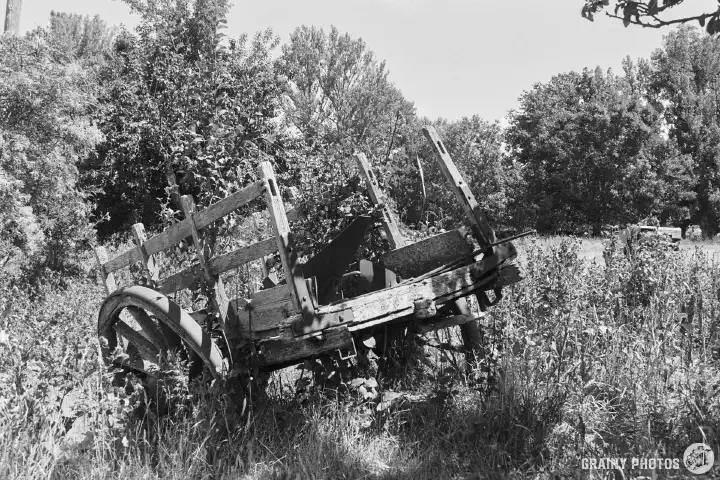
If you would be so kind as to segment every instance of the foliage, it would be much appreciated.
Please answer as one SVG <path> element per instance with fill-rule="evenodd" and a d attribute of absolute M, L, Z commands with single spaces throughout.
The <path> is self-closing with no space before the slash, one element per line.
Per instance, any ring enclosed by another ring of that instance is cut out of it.
<path fill-rule="evenodd" d="M 0 177 L 2 181 L 0 223 L 3 233 L 0 241 L 1 263 L 11 256 L 37 254 L 32 258 L 41 267 L 61 269 L 66 267 L 92 236 L 85 194 L 79 190 L 77 164 L 91 153 L 102 137 L 88 119 L 95 92 L 89 76 L 75 64 L 56 61 L 55 47 L 23 38 L 6 37 L 0 38 L 0 57 L 4 61 L 0 71 Z"/>
<path fill-rule="evenodd" d="M 176 175 L 180 194 L 192 194 L 200 209 L 255 179 L 255 167 L 261 160 L 274 159 L 278 170 L 283 171 L 283 150 L 276 118 L 282 85 L 273 72 L 269 55 L 277 41 L 269 31 L 257 34 L 251 42 L 245 37 L 227 42 L 222 32 L 228 5 L 224 0 L 191 2 L 187 0 L 132 5 L 144 9 L 143 19 L 135 35 L 125 32 L 120 36 L 115 53 L 101 76 L 104 91 L 97 117 L 100 128 L 106 135 L 106 140 L 99 148 L 99 167 L 87 175 L 87 184 L 101 188 L 96 197 L 98 218 L 108 217 L 100 233 L 107 234 L 141 220 L 149 229 L 180 208 L 175 199 L 163 217 L 161 205 L 169 200 L 167 174 Z"/>
<path fill-rule="evenodd" d="M 699 223 L 705 235 L 712 237 L 718 232 L 718 221 L 720 217 L 720 171 L 717 160 L 720 149 L 720 116 L 718 112 L 718 94 L 720 90 L 720 45 L 717 37 L 709 37 L 690 27 L 683 27 L 665 36 L 663 48 L 653 52 L 648 97 L 662 109 L 670 136 L 680 154 L 693 159 L 690 174 L 694 181 L 693 189 L 695 195 L 687 203 L 690 210 L 682 226 Z"/>
<path fill-rule="evenodd" d="M 594 235 L 599 235 L 603 224 L 617 224 L 666 210 L 676 199 L 667 197 L 667 193 L 676 190 L 682 178 L 675 179 L 669 171 L 673 168 L 682 169 L 683 165 L 676 166 L 673 152 L 660 135 L 661 117 L 632 84 L 631 77 L 619 77 L 610 72 L 604 73 L 599 67 L 592 71 L 586 69 L 581 73 L 572 72 L 553 77 L 547 84 L 537 84 L 522 96 L 520 111 L 512 112 L 506 137 L 511 153 L 522 168 L 526 188 L 522 205 L 539 230 L 547 232 L 565 229 L 570 225 L 591 225 Z"/>
<path fill-rule="evenodd" d="M 0 285 L 0 450 L 0 475 L 4 478 L 179 478 L 212 476 L 216 478 L 316 477 L 321 478 L 428 478 L 483 475 L 502 478 L 582 477 L 579 457 L 645 457 L 657 450 L 660 457 L 680 458 L 689 443 L 704 441 L 717 451 L 720 411 L 718 396 L 720 342 L 717 315 L 720 308 L 718 266 L 702 251 L 684 250 L 665 258 L 636 264 L 616 245 L 608 244 L 604 264 L 585 264 L 578 256 L 580 245 L 576 239 L 538 239 L 518 245 L 527 280 L 512 288 L 484 321 L 503 329 L 491 352 L 500 367 L 491 385 L 470 385 L 452 371 L 452 359 L 431 348 L 423 357 L 433 368 L 415 382 L 412 391 L 388 391 L 371 374 L 348 378 L 339 360 L 311 361 L 300 370 L 289 369 L 272 376 L 265 402 L 242 404 L 222 384 L 188 390 L 186 385 L 169 392 L 179 402 L 172 414 L 160 415 L 140 390 L 115 388 L 97 356 L 94 309 L 104 296 L 99 287 L 78 278 L 66 289 L 41 284 L 30 299 L 24 291 Z M 630 301 L 630 292 L 646 292 L 647 303 Z M 650 471 L 623 471 L 626 477 L 649 475 Z M 319 391 L 321 383 L 345 392 Z"/>
<path fill-rule="evenodd" d="M 503 152 L 501 127 L 496 123 L 492 124 L 475 115 L 455 121 L 418 119 L 403 125 L 393 155 L 380 167 L 388 190 L 397 203 L 400 217 L 405 223 L 421 230 L 432 228 L 436 230 L 453 228 L 464 222 L 464 216 L 446 179 L 438 166 L 435 154 L 420 131 L 424 125 L 431 125 L 436 129 L 457 167 L 494 227 L 506 226 L 513 221 L 508 216 L 512 200 L 510 193 L 520 180 L 517 165 Z"/>
<path fill-rule="evenodd" d="M 377 61 L 362 39 L 354 39 L 348 33 L 341 35 L 334 25 L 327 35 L 321 28 L 302 26 L 292 32 L 289 42 L 282 47 L 282 54 L 277 63 L 278 70 L 286 76 L 290 85 L 285 104 L 285 112 L 288 123 L 298 129 L 308 144 L 330 144 L 346 154 L 359 150 L 374 156 L 386 155 L 386 149 L 399 115 L 413 116 L 413 106 L 389 80 L 385 63 Z"/>
<path fill-rule="evenodd" d="M 705 27 L 708 34 L 712 35 L 720 32 L 720 7 L 715 11 L 704 12 L 681 18 L 671 18 L 673 8 L 683 3 L 683 0 L 640 0 L 614 0 L 613 13 L 605 12 L 609 17 L 621 19 L 626 27 L 632 24 L 639 25 L 644 27 L 659 28 L 675 24 L 684 24 L 690 22 L 697 21 L 701 27 Z M 584 0 L 585 5 L 582 10 L 582 16 L 594 22 L 594 15 L 610 6 L 611 0 Z"/>
<path fill-rule="evenodd" d="M 117 34 L 117 28 L 108 26 L 106 22 L 97 15 L 95 17 L 83 16 L 78 14 L 66 13 L 51 11 L 50 24 L 48 29 L 35 32 L 40 35 L 44 35 L 48 40 L 56 45 L 58 53 L 70 59 L 78 59 L 91 60 L 110 52 Z"/>

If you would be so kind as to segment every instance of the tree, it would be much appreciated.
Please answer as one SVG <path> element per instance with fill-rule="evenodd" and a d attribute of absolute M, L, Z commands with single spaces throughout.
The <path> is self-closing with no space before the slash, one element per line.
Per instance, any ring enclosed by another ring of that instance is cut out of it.
<path fill-rule="evenodd" d="M 298 28 L 291 34 L 289 42 L 282 47 L 282 54 L 278 62 L 278 70 L 287 76 L 290 85 L 285 110 L 289 123 L 300 131 L 308 143 L 334 144 L 348 152 L 360 149 L 373 156 L 387 155 L 387 148 L 399 113 L 409 117 L 413 115 L 413 106 L 389 80 L 385 63 L 377 61 L 362 39 L 354 39 L 348 34 L 341 35 L 335 27 L 327 34 L 320 28 L 303 26 Z"/>
<path fill-rule="evenodd" d="M 720 231 L 720 131 L 720 39 L 703 34 L 693 27 L 684 26 L 665 37 L 663 48 L 655 51 L 652 56 L 652 80 L 650 92 L 651 99 L 662 108 L 670 137 L 676 143 L 679 153 L 692 159 L 695 198 L 684 221 L 684 228 L 691 223 L 700 223 L 704 234 L 713 236 Z"/>
<path fill-rule="evenodd" d="M 101 133 L 91 124 L 89 115 L 94 99 L 91 78 L 76 64 L 59 63 L 54 60 L 57 56 L 52 47 L 29 38 L 0 37 L 0 58 L 5 59 L 0 69 L 0 233 L 0 265 L 19 255 L 29 256 L 40 267 L 63 269 L 72 265 L 77 255 L 93 236 L 88 220 L 89 210 L 84 194 L 79 190 L 77 163 L 90 154 L 101 139 Z"/>
<path fill-rule="evenodd" d="M 512 222 L 507 217 L 509 204 L 513 201 L 507 195 L 509 190 L 518 180 L 518 169 L 509 163 L 510 159 L 503 151 L 502 144 L 503 138 L 500 126 L 496 123 L 490 123 L 476 115 L 451 122 L 441 119 L 434 122 L 427 119 L 415 120 L 402 128 L 403 138 L 396 142 L 399 148 L 393 151 L 393 156 L 383 166 L 391 194 L 397 201 L 402 220 L 409 225 L 425 228 L 429 226 L 450 229 L 463 222 L 462 212 L 435 160 L 435 155 L 420 132 L 422 125 L 432 124 L 438 132 L 461 173 L 494 226 L 507 226 Z"/>
<path fill-rule="evenodd" d="M 234 190 L 255 179 L 255 167 L 261 160 L 274 159 L 279 170 L 283 170 L 279 123 L 277 119 L 283 85 L 273 71 L 268 52 L 278 43 L 271 31 L 263 32 L 250 41 L 245 37 L 228 41 L 222 33 L 228 6 L 225 0 L 164 0 L 143 2 L 128 2 L 144 15 L 135 35 L 125 32 L 118 37 L 115 53 L 102 73 L 103 95 L 96 118 L 107 139 L 99 147 L 98 168 L 85 176 L 87 184 L 96 188 L 97 218 L 107 218 L 100 226 L 103 235 L 124 229 L 130 224 L 140 221 L 150 228 L 163 222 L 164 214 L 179 210 L 179 206 L 170 204 L 168 210 L 163 210 L 163 203 L 169 200 L 167 174 L 176 175 L 180 194 L 192 194 L 200 208 L 228 195 Z"/>
<path fill-rule="evenodd" d="M 635 221 L 640 217 L 658 213 L 663 209 L 662 198 L 665 164 L 657 160 L 657 151 L 664 149 L 664 142 L 660 135 L 661 117 L 629 83 L 628 79 L 604 72 L 598 67 L 594 71 L 572 72 L 555 76 L 546 84 L 537 84 L 522 96 L 520 111 L 512 112 L 506 137 L 511 153 L 522 166 L 527 189 L 523 204 L 527 219 L 533 219 L 538 230 L 548 232 L 575 229 L 588 225 L 597 236 L 604 225 Z"/>
<path fill-rule="evenodd" d="M 99 16 L 92 17 L 51 11 L 50 26 L 45 32 L 47 40 L 56 46 L 58 51 L 69 58 L 78 59 L 89 59 L 111 52 L 118 28 L 108 26 Z"/>
<path fill-rule="evenodd" d="M 621 19 L 626 27 L 633 24 L 651 28 L 659 28 L 676 24 L 682 24 L 698 20 L 699 25 L 706 28 L 708 34 L 712 35 L 720 32 L 720 5 L 716 11 L 704 12 L 681 18 L 669 18 L 672 8 L 682 4 L 683 0 L 626 0 L 614 0 L 613 13 L 605 12 L 611 18 Z M 604 10 L 610 6 L 610 0 L 584 0 L 585 5 L 582 9 L 582 16 L 594 22 L 594 15 Z"/>

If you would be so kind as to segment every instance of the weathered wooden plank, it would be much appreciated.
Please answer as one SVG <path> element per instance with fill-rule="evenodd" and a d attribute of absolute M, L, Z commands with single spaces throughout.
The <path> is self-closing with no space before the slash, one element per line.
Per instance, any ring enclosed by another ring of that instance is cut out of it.
<path fill-rule="evenodd" d="M 320 308 L 316 311 L 317 319 L 309 328 L 321 329 L 323 316 L 339 312 L 348 309 L 352 309 L 354 318 L 348 325 L 353 326 L 367 322 L 382 323 L 404 316 L 413 314 L 415 299 L 425 299 L 434 300 L 437 304 L 441 304 L 453 301 L 475 290 L 485 288 L 494 288 L 490 285 L 498 279 L 497 272 L 493 275 L 481 275 L 480 281 L 475 277 L 486 267 L 491 267 L 486 273 L 497 267 L 488 259 L 486 263 L 478 262 L 474 264 L 463 266 L 448 272 L 415 282 L 400 285 L 360 296 Z M 287 319 L 286 324 L 301 321 L 297 314 Z"/>
<path fill-rule="evenodd" d="M 188 288 L 195 282 L 204 277 L 200 264 L 195 263 L 192 266 L 167 277 L 159 282 L 158 291 L 166 295 Z"/>
<path fill-rule="evenodd" d="M 137 223 L 132 226 L 133 236 L 138 254 L 141 259 L 141 263 L 146 274 L 146 277 L 149 285 L 154 286 L 159 282 L 159 269 L 156 263 L 154 256 L 147 253 L 145 249 L 144 244 L 147 238 L 144 226 L 142 223 Z"/>
<path fill-rule="evenodd" d="M 495 242 L 495 235 L 493 230 L 487 220 L 483 211 L 466 183 L 463 179 L 449 154 L 433 126 L 425 126 L 422 130 L 431 147 L 435 152 L 437 161 L 449 184 L 453 192 L 460 203 L 466 216 L 470 223 L 472 231 L 481 248 L 486 248 Z"/>
<path fill-rule="evenodd" d="M 219 201 L 200 212 L 196 212 L 193 216 L 195 228 L 199 230 L 206 227 L 215 221 L 225 216 L 261 195 L 263 191 L 263 182 L 257 181 L 239 191 Z M 178 244 L 185 238 L 192 235 L 192 226 L 187 217 L 186 219 L 171 226 L 163 232 L 152 237 L 143 244 L 146 255 L 151 255 L 168 249 Z M 125 267 L 129 267 L 142 259 L 136 249 L 127 251 L 110 261 L 104 264 L 105 271 L 109 273 Z"/>
<path fill-rule="evenodd" d="M 464 229 L 457 229 L 424 239 L 420 241 L 386 253 L 380 259 L 380 264 L 404 278 L 416 277 L 442 266 L 453 262 L 467 256 L 472 253 L 472 247 L 466 239 Z"/>
<path fill-rule="evenodd" d="M 262 162 L 258 169 L 258 175 L 263 181 L 265 185 L 265 198 L 276 238 L 277 246 L 287 281 L 287 285 L 291 292 L 295 309 L 301 312 L 308 323 L 313 319 L 315 307 L 307 288 L 290 230 L 285 210 L 272 166 L 269 162 Z"/>
<path fill-rule="evenodd" d="M 386 202 L 384 194 L 380 187 L 373 169 L 364 153 L 359 153 L 355 155 L 356 162 L 365 182 L 366 188 L 373 204 L 376 206 L 380 206 L 382 214 L 382 223 L 389 243 L 392 249 L 400 248 L 406 245 L 406 242 L 399 230 L 397 221 Z"/>
<path fill-rule="evenodd" d="M 239 298 L 230 301 L 230 308 L 237 319 L 237 331 L 243 338 L 255 340 L 279 335 L 278 330 L 283 323 L 295 312 L 291 303 L 275 303 L 263 305 L 258 308 L 252 308 L 246 299 Z"/>
<path fill-rule="evenodd" d="M 237 268 L 251 261 L 263 258 L 268 255 L 277 251 L 277 246 L 274 238 L 270 238 L 238 249 L 232 252 L 212 258 L 207 261 L 212 275 L 216 276 L 226 271 Z M 168 294 L 190 287 L 193 283 L 204 275 L 200 265 L 197 263 L 189 267 L 166 278 L 159 282 L 159 291 L 167 295 Z"/>
<path fill-rule="evenodd" d="M 147 253 L 152 255 L 153 254 L 169 249 L 178 244 L 184 239 L 192 235 L 191 224 L 187 218 L 182 221 L 176 223 L 167 228 L 163 232 L 152 237 L 145 242 L 144 246 Z"/>
<path fill-rule="evenodd" d="M 325 329 L 322 333 L 322 335 L 316 338 L 290 339 L 271 339 L 260 343 L 258 360 L 261 366 L 266 366 L 291 363 L 312 357 L 321 353 L 345 348 L 352 344 L 352 336 L 347 327 L 342 326 Z"/>
<path fill-rule="evenodd" d="M 229 253 L 215 257 L 210 261 L 211 271 L 216 275 L 223 272 L 237 268 L 251 261 L 259 259 L 277 252 L 277 241 L 273 238 L 269 238 L 241 248 Z"/>
<path fill-rule="evenodd" d="M 264 186 L 262 181 L 255 181 L 248 186 L 233 194 L 219 201 L 200 212 L 194 214 L 193 219 L 198 230 L 202 229 L 246 204 L 262 195 Z"/>
<path fill-rule="evenodd" d="M 105 248 L 101 246 L 94 248 L 94 251 L 101 279 L 108 295 L 117 289 L 117 286 L 114 277 L 112 273 L 107 272 L 104 266 L 108 262 L 108 257 L 107 252 Z"/>
<path fill-rule="evenodd" d="M 137 250 L 135 249 L 131 249 L 122 253 L 116 257 L 111 260 L 107 261 L 103 264 L 104 270 L 107 274 L 109 274 L 119 269 L 129 267 L 137 262 L 139 262 L 141 259 Z"/>
<path fill-rule="evenodd" d="M 265 305 L 280 303 L 292 303 L 290 292 L 286 285 L 281 285 L 279 286 L 255 292 L 252 296 L 252 301 L 251 305 L 254 309 L 258 309 Z"/>

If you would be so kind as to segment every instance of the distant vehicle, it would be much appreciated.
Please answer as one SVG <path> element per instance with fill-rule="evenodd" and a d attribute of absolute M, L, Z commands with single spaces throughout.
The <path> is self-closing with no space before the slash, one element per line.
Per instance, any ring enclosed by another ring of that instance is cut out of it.
<path fill-rule="evenodd" d="M 663 242 L 669 247 L 675 250 L 679 250 L 679 245 L 682 238 L 682 232 L 680 227 L 663 227 L 640 225 L 633 225 L 619 232 L 619 236 L 624 245 L 632 241 L 636 241 L 641 244 L 643 239 L 655 236 L 661 237 Z"/>

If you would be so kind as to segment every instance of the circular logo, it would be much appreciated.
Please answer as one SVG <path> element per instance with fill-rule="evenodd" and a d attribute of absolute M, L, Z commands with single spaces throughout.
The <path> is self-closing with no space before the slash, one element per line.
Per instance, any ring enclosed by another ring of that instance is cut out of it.
<path fill-rule="evenodd" d="M 693 474 L 703 474 L 709 471 L 714 464 L 714 454 L 711 448 L 707 445 L 703 443 L 694 443 L 685 450 L 683 457 L 683 462 L 686 468 Z"/>

